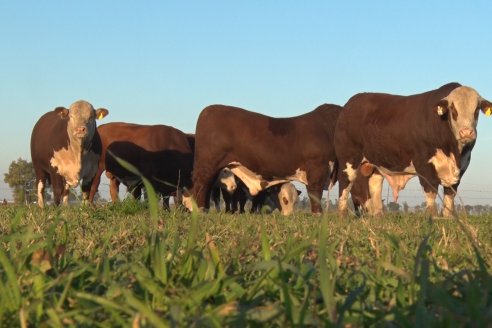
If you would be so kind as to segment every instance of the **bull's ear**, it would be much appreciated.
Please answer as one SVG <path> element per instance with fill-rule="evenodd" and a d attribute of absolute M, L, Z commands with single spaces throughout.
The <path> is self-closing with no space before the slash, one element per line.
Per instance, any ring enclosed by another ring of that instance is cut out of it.
<path fill-rule="evenodd" d="M 67 108 L 60 106 L 61 107 L 56 107 L 54 110 L 54 112 L 60 116 L 60 118 L 65 119 L 67 118 L 69 114 L 69 110 Z"/>
<path fill-rule="evenodd" d="M 492 103 L 487 100 L 483 99 L 482 100 L 480 103 L 480 107 L 482 111 L 486 116 L 490 116 L 492 113 Z"/>
<path fill-rule="evenodd" d="M 449 107 L 448 109 L 449 104 L 447 99 L 441 99 L 433 108 L 436 113 L 440 116 L 442 116 L 448 113 Z"/>
<path fill-rule="evenodd" d="M 109 111 L 107 109 L 103 108 L 100 108 L 96 110 L 96 117 L 99 121 L 100 120 L 109 114 Z"/>

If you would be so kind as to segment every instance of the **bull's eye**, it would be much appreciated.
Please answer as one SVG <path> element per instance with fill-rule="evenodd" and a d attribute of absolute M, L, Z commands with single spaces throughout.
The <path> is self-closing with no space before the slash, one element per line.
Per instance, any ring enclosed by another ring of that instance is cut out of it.
<path fill-rule="evenodd" d="M 452 118 L 456 121 L 458 118 L 458 112 L 453 104 L 452 106 L 451 104 L 450 108 L 452 116 Z"/>

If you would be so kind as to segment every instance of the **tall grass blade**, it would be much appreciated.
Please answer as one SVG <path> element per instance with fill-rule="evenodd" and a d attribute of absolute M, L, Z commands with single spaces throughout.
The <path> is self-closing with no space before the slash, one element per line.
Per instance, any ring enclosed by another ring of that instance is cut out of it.
<path fill-rule="evenodd" d="M 166 322 L 162 321 L 150 307 L 139 300 L 129 291 L 123 291 L 126 301 L 132 308 L 136 310 L 147 319 L 151 322 L 154 327 L 160 327 L 165 328 L 169 326 Z"/>
<path fill-rule="evenodd" d="M 111 151 L 107 150 L 109 154 L 114 157 L 118 164 L 130 172 L 136 175 L 142 179 L 143 183 L 147 193 L 150 214 L 153 219 L 156 226 L 157 226 L 158 212 L 158 200 L 157 195 L 151 183 L 135 166 L 119 157 L 115 155 Z"/>
<path fill-rule="evenodd" d="M 328 316 L 331 322 L 335 322 L 335 311 L 334 288 L 335 283 L 334 278 L 330 273 L 327 262 L 328 262 L 327 245 L 327 237 L 328 227 L 327 216 L 323 216 L 319 228 L 319 248 L 318 257 L 320 288 L 323 299 Z"/>
<path fill-rule="evenodd" d="M 8 279 L 2 289 L 4 294 L 2 295 L 3 301 L 10 305 L 9 310 L 15 310 L 19 309 L 21 302 L 21 294 L 19 285 L 17 281 L 17 276 L 14 268 L 12 264 L 6 255 L 4 251 L 0 247 L 0 264 Z"/>

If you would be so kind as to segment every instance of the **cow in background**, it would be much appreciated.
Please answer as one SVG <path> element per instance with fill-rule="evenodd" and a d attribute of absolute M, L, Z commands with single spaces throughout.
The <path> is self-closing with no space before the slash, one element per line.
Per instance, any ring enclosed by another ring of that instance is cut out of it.
<path fill-rule="evenodd" d="M 108 110 L 103 108 L 95 110 L 91 104 L 83 100 L 79 100 L 71 105 L 69 109 L 62 107 L 58 107 L 42 116 L 34 126 L 31 137 L 31 155 L 36 177 L 38 203 L 39 207 L 44 208 L 44 191 L 47 183 L 51 184 L 54 196 L 54 203 L 58 206 L 63 196 L 63 204 L 68 203 L 69 188 L 81 184 L 83 200 L 86 200 L 91 186 L 92 180 L 97 170 L 97 165 L 101 152 L 101 142 L 96 126 L 96 118 L 101 119 L 108 114 Z"/>
<path fill-rule="evenodd" d="M 91 189 L 89 200 L 92 202 L 99 186 L 101 174 L 105 169 L 107 175 L 110 179 L 110 192 L 113 202 L 118 199 L 118 187 L 120 182 L 126 185 L 129 189 L 137 192 L 137 197 L 142 185 L 141 178 L 129 171 L 118 163 L 115 156 L 120 158 L 136 167 L 142 175 L 150 181 L 156 191 L 164 196 L 164 206 L 166 206 L 166 197 L 171 195 L 183 187 L 189 187 L 191 183 L 191 174 L 193 163 L 193 148 L 190 144 L 189 136 L 174 127 L 163 125 L 142 125 L 118 122 L 101 125 L 98 129 L 101 139 L 102 151 L 97 170 Z"/>
<path fill-rule="evenodd" d="M 261 191 L 271 186 L 295 180 L 305 184 L 310 198 L 312 213 L 321 214 L 321 196 L 323 188 L 335 164 L 336 159 L 333 144 L 333 137 L 337 118 L 341 110 L 340 106 L 325 104 L 306 114 L 289 118 L 274 118 L 235 107 L 219 105 L 209 106 L 202 111 L 197 122 L 196 132 L 192 195 L 195 199 L 199 208 L 208 208 L 214 178 L 222 167 L 229 167 L 246 185 L 251 195 L 255 196 Z M 191 209 L 189 202 L 185 204 Z"/>
<path fill-rule="evenodd" d="M 344 107 L 339 117 L 335 132 L 335 147 L 340 166 L 339 173 L 339 214 L 344 217 L 347 213 L 347 196 L 360 170 L 369 178 L 369 188 L 373 214 L 382 215 L 381 196 L 383 177 L 387 179 L 392 190 L 396 202 L 399 191 L 404 188 L 410 178 L 418 176 L 426 197 L 426 211 L 431 215 L 437 215 L 435 200 L 439 184 L 444 186 L 444 216 L 452 216 L 454 212 L 454 198 L 461 179 L 469 164 L 473 147 L 477 136 L 476 129 L 479 111 L 489 115 L 492 110 L 492 104 L 480 96 L 474 89 L 455 83 L 451 83 L 431 91 L 415 95 L 404 96 L 376 93 L 363 93 L 353 96 Z"/>

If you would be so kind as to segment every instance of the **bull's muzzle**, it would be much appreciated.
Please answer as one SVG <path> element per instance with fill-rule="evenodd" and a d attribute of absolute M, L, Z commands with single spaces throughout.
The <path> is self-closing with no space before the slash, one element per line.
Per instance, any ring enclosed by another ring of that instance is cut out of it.
<path fill-rule="evenodd" d="M 475 129 L 469 128 L 464 128 L 459 131 L 460 141 L 467 143 L 472 141 L 476 139 L 476 134 Z"/>
<path fill-rule="evenodd" d="M 79 126 L 81 127 L 76 127 L 74 130 L 74 135 L 79 138 L 82 138 L 86 136 L 87 134 L 87 128 L 84 126 Z"/>

